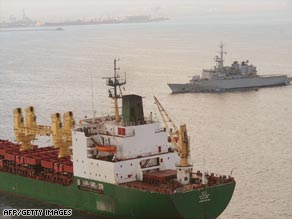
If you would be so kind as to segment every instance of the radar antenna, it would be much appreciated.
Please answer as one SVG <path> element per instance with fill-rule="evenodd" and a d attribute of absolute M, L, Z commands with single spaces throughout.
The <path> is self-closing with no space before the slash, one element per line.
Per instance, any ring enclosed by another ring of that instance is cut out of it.
<path fill-rule="evenodd" d="M 113 99 L 114 101 L 115 117 L 115 121 L 118 122 L 120 121 L 120 118 L 118 106 L 118 99 L 121 98 L 122 98 L 122 93 L 121 86 L 126 84 L 126 72 L 123 80 L 118 73 L 119 67 L 117 67 L 117 61 L 119 61 L 119 59 L 114 59 L 114 76 L 112 77 L 103 77 L 103 79 L 106 79 L 106 85 L 113 88 L 109 88 L 108 93 L 109 91 L 109 97 Z"/>

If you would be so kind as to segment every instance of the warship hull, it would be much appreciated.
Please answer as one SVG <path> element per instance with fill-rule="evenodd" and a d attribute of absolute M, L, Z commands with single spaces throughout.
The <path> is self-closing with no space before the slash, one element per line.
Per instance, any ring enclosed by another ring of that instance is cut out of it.
<path fill-rule="evenodd" d="M 136 219 L 157 218 L 177 219 L 181 218 L 190 219 L 215 219 L 221 214 L 228 204 L 232 197 L 235 186 L 235 182 L 228 183 L 215 186 L 198 189 L 187 192 L 177 192 L 173 194 L 164 194 L 152 192 L 148 192 L 126 187 L 122 185 L 115 185 L 102 182 L 104 186 L 104 194 L 99 194 L 92 191 L 86 191 L 78 188 L 78 179 L 76 176 L 72 185 L 65 186 L 4 172 L 0 172 L 0 190 L 3 191 L 55 204 L 65 207 L 93 213 L 107 218 Z"/>
<path fill-rule="evenodd" d="M 287 85 L 291 82 L 291 78 L 290 78 L 285 75 L 278 75 L 274 76 L 264 76 L 234 79 L 209 80 L 202 80 L 194 81 L 190 83 L 180 84 L 167 84 L 172 91 L 172 93 L 198 92 L 220 92 L 238 90 L 255 89 L 263 87 L 269 87 L 276 86 Z"/>

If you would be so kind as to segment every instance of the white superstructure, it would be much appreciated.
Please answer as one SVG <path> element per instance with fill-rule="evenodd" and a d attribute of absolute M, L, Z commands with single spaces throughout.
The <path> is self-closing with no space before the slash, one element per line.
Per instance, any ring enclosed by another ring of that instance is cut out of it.
<path fill-rule="evenodd" d="M 145 121 L 145 124 L 130 126 L 123 125 L 123 122 L 116 124 L 113 118 L 103 117 L 83 120 L 81 125 L 74 129 L 72 137 L 73 143 L 72 143 L 74 170 L 74 175 L 78 177 L 111 183 L 115 184 L 129 182 L 143 179 L 143 171 L 156 170 L 176 169 L 179 158 L 176 152 L 170 150 L 166 130 L 160 127 L 160 123 L 153 121 Z M 98 151 L 97 144 L 105 147 L 116 146 L 116 152 L 106 152 Z"/>

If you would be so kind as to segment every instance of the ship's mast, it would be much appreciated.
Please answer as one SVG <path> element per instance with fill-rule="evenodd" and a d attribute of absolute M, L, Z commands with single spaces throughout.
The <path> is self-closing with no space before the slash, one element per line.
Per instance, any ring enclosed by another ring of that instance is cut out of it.
<path fill-rule="evenodd" d="M 220 56 L 221 57 L 216 56 L 215 59 L 215 60 L 217 63 L 218 68 L 223 68 L 224 66 L 224 54 L 228 54 L 226 53 L 228 52 L 224 51 L 224 43 L 223 45 L 222 40 L 219 46 L 220 50 L 219 52 Z"/>
<path fill-rule="evenodd" d="M 117 61 L 119 61 L 118 59 L 114 59 L 114 76 L 112 77 L 108 77 L 104 78 L 107 79 L 106 85 L 112 87 L 112 89 L 109 89 L 109 97 L 113 99 L 114 101 L 115 117 L 115 121 L 118 122 L 120 121 L 120 118 L 118 106 L 118 99 L 122 97 L 121 86 L 125 84 L 126 84 L 126 76 L 124 80 L 122 80 L 121 81 L 120 76 L 118 73 L 119 68 L 117 66 Z"/>

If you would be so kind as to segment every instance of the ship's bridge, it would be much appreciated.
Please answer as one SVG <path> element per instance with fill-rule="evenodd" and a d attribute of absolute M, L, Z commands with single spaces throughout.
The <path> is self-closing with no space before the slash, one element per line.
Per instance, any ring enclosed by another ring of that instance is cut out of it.
<path fill-rule="evenodd" d="M 113 119 L 108 120 L 109 117 L 100 117 L 102 118 L 87 119 L 87 121 L 91 120 L 99 121 L 97 122 L 83 124 L 76 127 L 73 132 L 73 136 L 78 134 L 78 133 L 87 138 L 87 156 L 91 158 L 112 161 L 122 160 L 134 158 L 140 156 L 148 156 L 168 152 L 169 148 L 168 137 L 166 130 L 160 126 L 159 122 L 150 119 L 146 120 L 142 123 L 121 122 L 117 123 Z M 75 142 L 77 142 L 79 138 L 75 138 Z"/>

